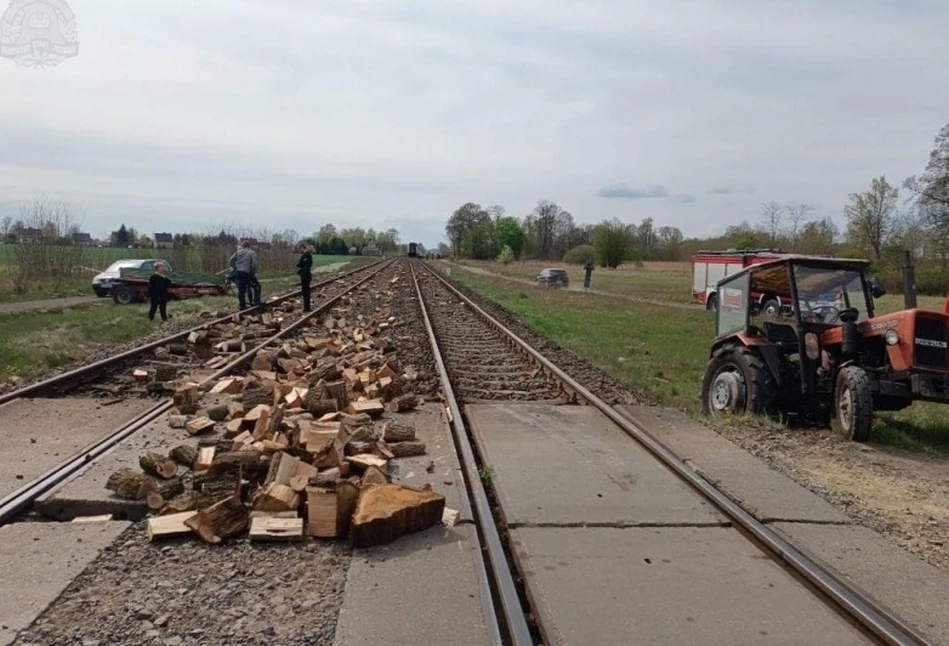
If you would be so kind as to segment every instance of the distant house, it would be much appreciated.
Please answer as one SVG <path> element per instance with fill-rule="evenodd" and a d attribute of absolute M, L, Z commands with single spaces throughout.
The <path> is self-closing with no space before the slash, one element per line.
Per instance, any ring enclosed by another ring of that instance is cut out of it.
<path fill-rule="evenodd" d="M 91 234 L 79 232 L 72 234 L 72 241 L 74 245 L 87 247 L 88 246 L 92 246 L 93 240 Z"/>
<path fill-rule="evenodd" d="M 155 248 L 169 248 L 173 247 L 173 235 L 170 233 L 157 233 L 157 231 L 154 235 Z"/>
<path fill-rule="evenodd" d="M 42 238 L 42 233 L 40 229 L 30 227 L 25 228 L 21 228 L 16 231 L 17 242 L 23 244 L 35 244 L 40 242 Z"/>
<path fill-rule="evenodd" d="M 362 251 L 362 255 L 371 256 L 382 256 L 382 250 L 377 247 L 374 242 L 371 242 L 366 244 Z"/>

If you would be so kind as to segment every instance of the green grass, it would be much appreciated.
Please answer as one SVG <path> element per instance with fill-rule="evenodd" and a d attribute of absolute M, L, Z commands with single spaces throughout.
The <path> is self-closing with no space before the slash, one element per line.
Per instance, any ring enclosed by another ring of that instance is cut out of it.
<path fill-rule="evenodd" d="M 140 338 L 160 327 L 160 320 L 152 321 L 147 319 L 148 304 L 117 306 L 108 301 L 99 305 L 50 311 L 0 316 L 0 381 L 14 376 L 28 378 L 38 375 L 48 370 L 83 358 L 112 345 Z M 173 317 L 182 317 L 204 311 L 220 310 L 233 305 L 234 299 L 227 297 L 209 297 L 182 301 L 172 301 L 167 308 Z"/>
<path fill-rule="evenodd" d="M 699 390 L 714 332 L 714 321 L 708 312 L 670 308 L 644 303 L 631 303 L 593 294 L 586 295 L 569 291 L 535 289 L 502 279 L 455 271 L 451 277 L 469 288 L 502 305 L 536 331 L 554 340 L 662 405 L 681 410 L 695 417 L 701 417 Z M 879 414 L 871 437 L 874 443 L 920 452 L 949 454 L 949 406 L 918 402 L 903 411 Z M 900 309 L 900 303 L 895 298 L 880 307 Z M 736 418 L 733 423 L 750 423 Z M 763 420 L 751 423 L 768 423 Z"/>

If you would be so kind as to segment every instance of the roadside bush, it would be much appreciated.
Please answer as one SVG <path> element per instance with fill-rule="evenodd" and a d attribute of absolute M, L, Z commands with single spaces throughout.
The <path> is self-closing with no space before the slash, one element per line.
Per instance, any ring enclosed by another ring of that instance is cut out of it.
<path fill-rule="evenodd" d="M 916 289 L 918 295 L 945 296 L 949 290 L 949 271 L 935 267 L 921 268 L 917 267 L 915 271 Z M 897 267 L 881 267 L 877 269 L 871 267 L 867 274 L 878 277 L 884 284 L 888 293 L 893 294 L 904 294 L 904 287 L 902 270 Z"/>
<path fill-rule="evenodd" d="M 563 256 L 562 261 L 567 264 L 582 265 L 586 262 L 587 258 L 596 258 L 596 251 L 593 245 L 587 244 L 582 244 L 569 249 Z"/>
<path fill-rule="evenodd" d="M 515 260 L 515 255 L 513 251 L 510 246 L 506 245 L 503 248 L 497 258 L 498 262 L 504 265 L 508 264 Z"/>

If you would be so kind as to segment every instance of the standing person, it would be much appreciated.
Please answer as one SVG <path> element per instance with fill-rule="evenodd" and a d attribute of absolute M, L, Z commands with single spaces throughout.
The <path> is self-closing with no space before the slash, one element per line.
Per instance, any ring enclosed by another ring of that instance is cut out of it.
<path fill-rule="evenodd" d="M 585 274 L 584 282 L 584 286 L 585 292 L 588 292 L 591 284 L 592 273 L 594 270 L 595 266 L 592 258 L 588 257 L 584 266 Z"/>
<path fill-rule="evenodd" d="M 240 247 L 236 253 L 230 258 L 230 265 L 235 269 L 238 288 L 238 294 L 240 309 L 242 310 L 247 308 L 247 300 L 248 290 L 251 284 L 251 279 L 257 268 L 257 257 L 255 252 L 251 249 L 248 241 L 245 240 L 240 243 Z M 251 293 L 251 300 L 255 297 Z"/>
<path fill-rule="evenodd" d="M 307 242 L 301 242 L 298 246 L 298 250 L 301 255 L 298 261 L 297 267 L 301 282 L 301 291 L 303 302 L 303 312 L 311 312 L 311 294 L 312 266 L 313 261 L 311 251 Z"/>
<path fill-rule="evenodd" d="M 164 323 L 168 318 L 166 308 L 168 297 L 168 288 L 171 282 L 165 275 L 164 263 L 156 262 L 153 275 L 149 278 L 148 293 L 151 305 L 148 316 L 151 321 L 155 319 L 156 310 L 160 311 L 161 318 Z"/>

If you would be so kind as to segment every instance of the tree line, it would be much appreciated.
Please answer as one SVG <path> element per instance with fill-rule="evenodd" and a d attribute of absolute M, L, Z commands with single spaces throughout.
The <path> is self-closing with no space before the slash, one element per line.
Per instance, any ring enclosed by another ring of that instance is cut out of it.
<path fill-rule="evenodd" d="M 949 280 L 949 123 L 939 131 L 922 174 L 905 179 L 899 186 L 882 175 L 872 178 L 864 190 L 848 194 L 841 228 L 832 216 L 818 214 L 814 206 L 804 201 L 785 203 L 766 200 L 752 217 L 730 226 L 719 236 L 685 238 L 677 227 L 657 225 L 651 217 L 637 223 L 612 220 L 593 225 L 576 223 L 571 213 L 555 203 L 542 199 L 526 217 L 518 218 L 506 215 L 501 205 L 484 208 L 469 201 L 450 215 L 445 230 L 454 256 L 463 258 L 512 260 L 525 258 L 580 263 L 592 256 L 600 266 L 614 267 L 624 262 L 647 260 L 687 261 L 695 252 L 704 249 L 775 248 L 795 253 L 869 258 L 879 274 L 891 276 L 894 291 L 901 286 L 898 279 L 899 263 L 903 250 L 909 250 L 917 267 L 917 286 L 921 293 L 945 293 Z"/>

